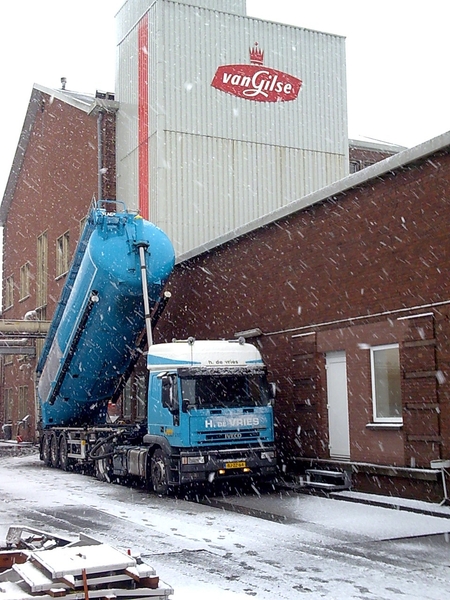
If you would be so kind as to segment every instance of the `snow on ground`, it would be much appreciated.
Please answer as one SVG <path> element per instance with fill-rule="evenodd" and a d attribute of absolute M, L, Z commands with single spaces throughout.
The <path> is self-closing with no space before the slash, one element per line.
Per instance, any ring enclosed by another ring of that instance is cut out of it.
<path fill-rule="evenodd" d="M 84 475 L 45 468 L 36 455 L 0 458 L 0 539 L 4 539 L 8 526 L 23 524 L 74 537 L 81 531 L 111 545 L 141 553 L 157 572 L 175 591 L 173 600 L 239 600 L 253 596 L 262 600 L 291 599 L 306 593 L 310 598 L 385 600 L 402 596 L 411 599 L 440 600 L 450 595 L 450 519 L 356 503 L 310 496 L 298 493 L 216 498 L 214 507 L 174 498 L 159 498 L 144 490 L 102 483 Z M 241 509 L 255 510 L 278 516 L 280 523 L 230 511 L 234 503 Z M 445 516 L 450 517 L 450 508 L 442 507 Z"/>
<path fill-rule="evenodd" d="M 450 529 L 450 522 L 442 521 L 431 516 L 409 512 L 400 516 L 397 510 L 363 504 L 332 500 L 324 497 L 306 496 L 296 493 L 289 496 L 283 495 L 279 497 L 271 496 L 262 496 L 256 499 L 249 497 L 239 498 L 239 505 L 256 508 L 265 512 L 285 515 L 287 520 L 293 520 L 302 521 L 306 524 L 316 524 L 325 528 L 328 534 L 338 538 L 343 536 L 348 540 L 351 536 L 355 536 L 359 539 L 363 537 L 374 540 L 392 539 L 396 538 L 429 535 L 433 533 L 441 533 Z M 450 517 L 450 507 L 435 507 L 445 516 Z M 424 510 L 431 510 L 426 503 L 421 503 Z M 228 499 L 226 503 L 231 504 L 232 500 Z"/>

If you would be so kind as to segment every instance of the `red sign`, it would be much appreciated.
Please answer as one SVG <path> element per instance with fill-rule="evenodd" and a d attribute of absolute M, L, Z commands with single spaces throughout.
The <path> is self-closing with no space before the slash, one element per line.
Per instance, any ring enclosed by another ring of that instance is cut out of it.
<path fill-rule="evenodd" d="M 219 66 L 211 83 L 213 87 L 241 98 L 262 102 L 282 102 L 296 100 L 302 85 L 301 80 L 287 73 L 263 66 L 263 52 L 259 50 L 256 43 L 254 48 L 250 50 L 250 64 L 230 65 Z"/>

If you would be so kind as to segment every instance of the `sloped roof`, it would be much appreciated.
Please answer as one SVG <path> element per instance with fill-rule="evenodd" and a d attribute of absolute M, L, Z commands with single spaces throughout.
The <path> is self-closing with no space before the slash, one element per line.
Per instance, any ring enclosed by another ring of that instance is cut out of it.
<path fill-rule="evenodd" d="M 416 164 L 427 160 L 430 156 L 439 152 L 450 152 L 450 131 L 449 131 L 419 145 L 405 150 L 354 173 L 334 183 L 322 188 L 252 221 L 177 257 L 176 263 L 181 263 L 258 229 L 271 224 L 311 206 L 317 204 L 335 196 L 343 194 L 355 187 L 367 184 L 370 180 L 383 178 L 393 172 L 406 168 L 412 164 Z"/>
<path fill-rule="evenodd" d="M 3 226 L 6 222 L 9 210 L 16 188 L 36 116 L 42 98 L 42 94 L 46 94 L 80 110 L 88 114 L 95 114 L 100 110 L 117 111 L 119 104 L 116 102 L 106 98 L 99 98 L 93 95 L 80 93 L 68 90 L 47 88 L 38 84 L 34 84 L 23 126 L 0 207 L 0 226 Z"/>

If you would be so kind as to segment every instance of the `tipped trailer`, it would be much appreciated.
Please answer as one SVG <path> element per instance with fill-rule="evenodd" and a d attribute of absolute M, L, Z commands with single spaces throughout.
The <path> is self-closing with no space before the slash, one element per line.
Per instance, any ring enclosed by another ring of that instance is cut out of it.
<path fill-rule="evenodd" d="M 64 469 L 78 468 L 93 472 L 102 481 L 132 477 L 142 479 L 160 495 L 186 483 L 241 477 L 272 477 L 276 470 L 273 415 L 273 390 L 267 381 L 266 370 L 258 349 L 242 339 L 230 341 L 187 341 L 153 345 L 152 330 L 168 298 L 163 289 L 175 263 L 172 243 L 161 230 L 135 213 L 129 212 L 119 203 L 102 201 L 92 210 L 81 238 L 37 366 L 37 392 L 40 408 L 40 457 L 47 465 Z M 117 401 L 147 342 L 147 367 L 146 418 L 132 423 L 108 421 L 107 403 Z"/>

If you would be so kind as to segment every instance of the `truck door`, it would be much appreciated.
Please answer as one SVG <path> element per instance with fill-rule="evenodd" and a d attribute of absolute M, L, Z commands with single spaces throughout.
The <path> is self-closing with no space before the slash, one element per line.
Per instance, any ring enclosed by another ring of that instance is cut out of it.
<path fill-rule="evenodd" d="M 176 374 L 170 374 L 170 373 L 162 376 L 161 380 L 162 386 L 161 398 L 163 407 L 168 409 L 172 416 L 174 426 L 179 426 L 180 413 L 179 408 L 178 379 Z"/>

